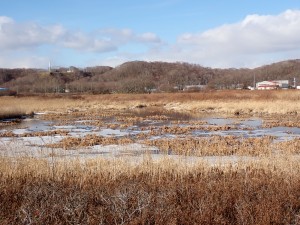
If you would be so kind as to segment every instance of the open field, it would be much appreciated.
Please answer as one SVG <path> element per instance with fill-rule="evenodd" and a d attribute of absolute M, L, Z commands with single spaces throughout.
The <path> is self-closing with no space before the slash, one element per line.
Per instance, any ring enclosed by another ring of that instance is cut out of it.
<path fill-rule="evenodd" d="M 219 91 L 195 93 L 170 93 L 135 95 L 60 95 L 13 97 L 0 97 L 0 113 L 3 119 L 21 115 L 35 114 L 33 118 L 10 122 L 5 121 L 0 124 L 0 224 L 300 224 L 300 92 L 291 90 L 285 91 Z"/>
<path fill-rule="evenodd" d="M 93 95 L 52 95 L 42 96 L 20 97 L 0 97 L 0 104 L 9 107 L 15 107 L 19 110 L 26 112 L 50 111 L 63 112 L 70 110 L 77 110 L 82 111 L 86 110 L 121 109 L 128 109 L 136 107 L 142 107 L 157 106 L 167 110 L 183 111 L 202 112 L 206 113 L 249 114 L 294 114 L 300 111 L 300 105 L 296 102 L 300 100 L 300 91 L 296 90 L 260 91 L 250 91 L 236 90 L 228 91 L 217 91 L 194 93 L 176 93 L 130 94 Z M 0 113 L 2 114 L 2 108 Z"/>

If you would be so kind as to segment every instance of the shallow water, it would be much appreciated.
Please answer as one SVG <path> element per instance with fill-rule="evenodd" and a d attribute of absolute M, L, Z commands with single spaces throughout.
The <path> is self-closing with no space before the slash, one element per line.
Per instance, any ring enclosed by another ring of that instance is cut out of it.
<path fill-rule="evenodd" d="M 34 119 L 29 118 L 25 118 L 27 119 L 22 120 L 22 122 L 18 124 L 12 125 L 8 125 L 1 128 L 3 129 L 0 129 L 0 132 L 7 131 L 12 131 L 17 134 L 22 134 L 22 130 L 24 132 L 36 132 L 48 130 L 50 125 L 54 123 L 50 121 L 41 120 L 37 118 L 32 118 Z"/>
<path fill-rule="evenodd" d="M 210 125 L 215 125 L 219 126 L 228 125 L 232 124 L 234 120 L 233 119 L 223 118 L 208 118 L 204 120 Z"/>
<path fill-rule="evenodd" d="M 0 147 L 11 148 L 17 143 L 30 148 L 25 151 L 38 151 L 35 149 L 46 149 L 43 145 L 57 143 L 65 137 L 61 135 L 31 137 L 21 137 L 22 135 L 28 133 L 46 131 L 64 130 L 69 132 L 67 136 L 78 137 L 83 137 L 87 135 L 95 135 L 107 137 L 121 137 L 128 136 L 133 137 L 141 133 L 150 133 L 147 127 L 151 127 L 155 129 L 165 126 L 175 126 L 186 127 L 190 125 L 186 122 L 182 122 L 176 125 L 171 123 L 171 121 L 161 121 L 145 119 L 144 121 L 140 121 L 127 128 L 119 129 L 120 122 L 116 129 L 82 124 L 89 121 L 80 120 L 71 122 L 64 125 L 58 124 L 54 121 L 47 121 L 36 118 L 31 119 L 26 119 L 19 124 L 11 126 L 4 127 L 0 132 L 11 131 L 20 137 L 7 137 L 0 138 Z M 197 118 L 193 117 L 192 121 L 203 121 L 205 125 L 200 125 L 198 130 L 193 130 L 189 135 L 197 137 L 207 137 L 215 135 L 224 136 L 235 136 L 245 138 L 269 136 L 275 137 L 275 142 L 292 140 L 294 138 L 300 138 L 300 128 L 294 127 L 282 127 L 262 128 L 263 120 L 260 118 L 242 118 L 202 117 Z M 128 147 L 122 146 L 92 146 L 89 150 L 60 152 L 60 155 L 73 156 L 81 156 L 92 157 L 98 155 L 109 157 L 113 156 L 117 157 L 126 155 L 137 156 L 144 154 L 149 154 L 155 157 L 162 157 L 154 155 L 162 155 L 156 147 L 145 147 L 136 143 Z M 180 134 L 180 135 L 168 133 L 160 135 L 147 136 L 148 139 L 172 138 L 183 137 L 187 134 Z M 215 127 L 218 126 L 228 126 L 232 128 L 225 130 L 210 131 L 206 129 L 200 129 L 201 127 L 205 128 L 210 127 Z M 208 161 L 213 162 L 215 157 L 208 159 Z M 106 124 L 114 123 L 113 119 Z M 228 161 L 236 161 L 233 157 Z"/>

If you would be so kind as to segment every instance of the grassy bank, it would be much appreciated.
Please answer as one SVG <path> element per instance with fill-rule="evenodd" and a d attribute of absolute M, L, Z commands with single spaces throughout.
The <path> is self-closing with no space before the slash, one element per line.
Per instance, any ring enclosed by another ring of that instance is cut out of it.
<path fill-rule="evenodd" d="M 239 114 L 297 114 L 300 110 L 300 105 L 296 104 L 300 99 L 300 91 L 296 90 L 259 91 L 228 90 L 222 91 L 215 91 L 195 93 L 166 93 L 144 94 L 122 94 L 100 95 L 50 95 L 46 96 L 12 97 L 0 97 L 0 104 L 6 106 L 14 106 L 18 105 L 22 110 L 29 111 L 49 111 L 64 112 L 70 110 L 76 110 L 83 111 L 94 110 L 113 109 L 117 110 L 126 109 L 131 109 L 137 107 L 146 107 L 153 106 L 160 107 L 167 110 L 212 113 Z"/>
<path fill-rule="evenodd" d="M 7 106 L 4 104 L 2 104 L 2 107 L 0 109 L 0 120 L 9 119 L 18 119 L 30 114 L 32 113 L 30 113 L 25 110 L 20 108 L 21 107 L 15 106 Z"/>
<path fill-rule="evenodd" d="M 84 162 L 74 161 L 50 163 L 46 161 L 34 159 L 25 159 L 14 161 L 4 158 L 0 158 L 0 224 L 7 224 L 257 224 L 299 224 L 300 220 L 300 162 L 288 157 L 282 158 L 262 159 L 256 162 L 225 166 L 209 166 L 204 163 L 194 164 L 186 164 L 165 159 L 159 162 L 155 162 L 149 159 L 138 165 L 130 165 L 120 158 L 113 161 L 100 159 Z"/>

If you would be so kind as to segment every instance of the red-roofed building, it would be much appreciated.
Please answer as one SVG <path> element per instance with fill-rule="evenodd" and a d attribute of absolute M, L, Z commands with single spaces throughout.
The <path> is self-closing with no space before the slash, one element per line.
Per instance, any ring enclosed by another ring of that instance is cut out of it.
<path fill-rule="evenodd" d="M 289 81 L 287 80 L 275 80 L 273 81 L 264 81 L 256 83 L 256 89 L 261 90 L 271 90 L 284 88 L 288 88 L 289 86 Z"/>

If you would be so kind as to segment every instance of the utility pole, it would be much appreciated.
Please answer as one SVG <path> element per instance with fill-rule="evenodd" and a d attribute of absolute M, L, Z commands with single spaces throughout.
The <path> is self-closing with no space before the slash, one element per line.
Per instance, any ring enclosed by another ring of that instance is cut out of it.
<path fill-rule="evenodd" d="M 254 74 L 253 87 L 255 90 L 256 88 L 256 81 L 255 72 Z"/>

